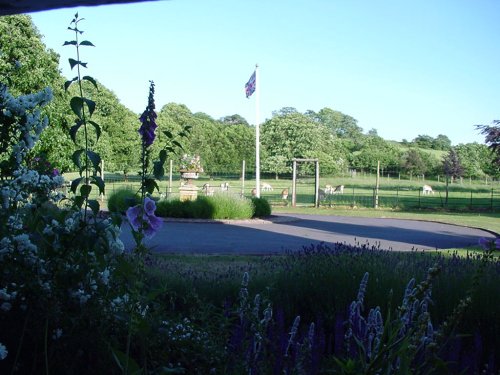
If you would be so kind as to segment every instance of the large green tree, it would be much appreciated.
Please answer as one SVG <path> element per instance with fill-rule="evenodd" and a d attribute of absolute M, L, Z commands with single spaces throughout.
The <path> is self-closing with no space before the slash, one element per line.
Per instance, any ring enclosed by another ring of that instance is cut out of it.
<path fill-rule="evenodd" d="M 357 169 L 368 171 L 375 171 L 377 167 L 378 161 L 380 162 L 381 169 L 393 171 L 394 174 L 399 169 L 401 162 L 402 152 L 399 147 L 390 142 L 389 142 L 378 136 L 368 136 L 363 138 L 361 150 L 354 153 L 352 161 L 353 166 Z"/>
<path fill-rule="evenodd" d="M 8 84 L 10 90 L 14 95 L 27 94 L 39 91 L 48 86 L 52 87 L 56 83 L 60 77 L 58 66 L 59 56 L 52 50 L 46 48 L 41 39 L 42 37 L 34 25 L 30 16 L 26 15 L 0 16 L 0 79 L 3 83 Z"/>
<path fill-rule="evenodd" d="M 291 163 L 293 158 L 319 158 L 321 166 L 321 171 L 326 174 L 337 173 L 346 168 L 346 151 L 341 143 L 334 137 L 326 126 L 313 120 L 310 116 L 286 109 L 276 112 L 274 116 L 263 124 L 261 130 L 261 141 L 263 148 L 263 158 L 270 158 L 270 161 L 263 160 L 263 172 L 276 173 L 284 173 L 283 160 L 287 160 L 287 170 L 291 171 Z"/>

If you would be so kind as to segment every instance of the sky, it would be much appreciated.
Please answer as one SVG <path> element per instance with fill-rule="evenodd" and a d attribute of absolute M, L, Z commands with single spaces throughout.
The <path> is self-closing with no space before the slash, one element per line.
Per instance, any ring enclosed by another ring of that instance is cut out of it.
<path fill-rule="evenodd" d="M 149 80 L 155 81 L 157 111 L 170 102 L 185 104 L 193 113 L 203 112 L 216 119 L 238 113 L 253 125 L 258 117 L 261 123 L 282 107 L 294 107 L 300 112 L 328 107 L 355 118 L 366 133 L 375 128 L 379 135 L 388 140 L 411 140 L 420 135 L 447 135 L 454 144 L 485 141 L 473 125 L 490 123 L 500 117 L 500 21 L 500 1 L 494 0 L 255 0 L 171 0 L 119 5 L 59 9 L 31 14 L 45 44 L 61 55 L 60 68 L 66 77 L 73 78 L 67 59 L 75 56 L 74 47 L 62 46 L 65 40 L 72 40 L 74 36 L 67 28 L 76 12 L 85 19 L 80 25 L 84 37 L 97 46 L 83 49 L 81 59 L 89 63 L 85 74 L 91 75 L 115 93 L 124 105 L 139 114 L 146 108 Z M 253 72 L 257 63 L 259 67 L 259 102 L 255 94 L 247 100 L 243 88 Z"/>

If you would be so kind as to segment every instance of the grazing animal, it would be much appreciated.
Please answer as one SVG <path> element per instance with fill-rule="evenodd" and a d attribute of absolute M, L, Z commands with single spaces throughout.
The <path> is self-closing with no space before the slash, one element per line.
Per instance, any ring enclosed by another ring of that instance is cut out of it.
<path fill-rule="evenodd" d="M 325 185 L 325 187 L 324 191 L 326 195 L 341 194 L 343 194 L 344 186 L 344 185 L 333 186 L 331 185 Z"/>
<path fill-rule="evenodd" d="M 254 198 L 257 194 L 257 192 L 256 188 L 254 188 L 251 190 L 251 194 Z"/>
<path fill-rule="evenodd" d="M 335 186 L 333 190 L 333 194 L 343 194 L 344 189 L 344 185 L 337 185 L 339 186 Z"/>
<path fill-rule="evenodd" d="M 273 189 L 271 185 L 267 183 L 263 183 L 261 186 L 261 190 L 264 191 L 273 191 Z"/>
<path fill-rule="evenodd" d="M 422 189 L 422 194 L 425 195 L 434 194 L 434 192 L 431 186 L 429 185 L 424 185 Z"/>
<path fill-rule="evenodd" d="M 229 189 L 229 183 L 227 182 L 223 182 L 225 183 L 220 184 L 220 190 L 223 191 L 228 191 Z"/>
<path fill-rule="evenodd" d="M 287 200 L 288 198 L 289 192 L 288 188 L 286 188 L 282 190 L 281 195 L 283 200 Z"/>
<path fill-rule="evenodd" d="M 325 185 L 325 189 L 324 190 L 325 194 L 333 194 L 334 192 L 334 187 L 331 185 Z"/>
<path fill-rule="evenodd" d="M 213 188 L 207 183 L 205 183 L 202 188 L 203 193 L 207 196 L 213 196 L 214 192 L 215 192 Z"/>

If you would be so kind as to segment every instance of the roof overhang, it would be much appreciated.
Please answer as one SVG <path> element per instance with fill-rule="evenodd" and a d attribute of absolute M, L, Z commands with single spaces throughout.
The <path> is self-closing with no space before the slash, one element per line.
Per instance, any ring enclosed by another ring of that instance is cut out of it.
<path fill-rule="evenodd" d="M 83 6 L 93 6 L 115 4 L 120 4 L 147 1 L 157 1 L 155 0 L 0 0 L 0 15 L 7 15 L 23 13 L 27 13 L 47 10 L 61 8 L 67 8 Z"/>

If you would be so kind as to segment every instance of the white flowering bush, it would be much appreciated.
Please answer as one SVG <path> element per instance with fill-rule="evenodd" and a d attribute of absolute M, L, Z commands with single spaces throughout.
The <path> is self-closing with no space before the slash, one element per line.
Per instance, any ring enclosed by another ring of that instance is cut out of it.
<path fill-rule="evenodd" d="M 47 368 L 59 373 L 83 372 L 80 366 L 85 366 L 101 351 L 108 351 L 109 341 L 102 340 L 112 332 L 119 337 L 126 329 L 119 317 L 129 314 L 130 306 L 122 302 L 128 299 L 127 280 L 130 276 L 130 264 L 125 255 L 123 243 L 118 238 L 119 228 L 111 218 L 100 218 L 96 215 L 89 215 L 75 206 L 58 191 L 65 180 L 53 169 L 33 170 L 26 160 L 47 123 L 47 119 L 41 115 L 41 107 L 51 100 L 51 91 L 47 89 L 32 95 L 13 97 L 5 85 L 0 85 L 0 315 L 0 373 L 15 371 L 22 373 L 36 369 Z M 70 362 L 63 359 L 69 352 L 73 358 Z"/>

